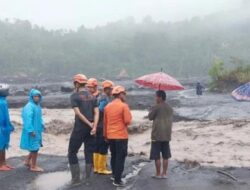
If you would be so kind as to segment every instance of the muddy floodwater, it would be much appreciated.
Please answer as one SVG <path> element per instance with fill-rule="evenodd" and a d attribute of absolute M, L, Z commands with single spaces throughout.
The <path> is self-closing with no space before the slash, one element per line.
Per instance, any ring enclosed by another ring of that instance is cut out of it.
<path fill-rule="evenodd" d="M 132 110 L 134 120 L 130 128 L 130 135 L 128 151 L 130 155 L 127 159 L 123 178 L 127 181 L 127 187 L 117 189 L 146 190 L 158 189 L 179 190 L 250 190 L 250 155 L 249 151 L 250 145 L 249 137 L 250 133 L 250 102 L 239 102 L 234 100 L 230 94 L 218 94 L 205 91 L 203 96 L 196 96 L 195 91 L 192 86 L 185 86 L 185 91 L 167 92 L 167 100 L 175 110 L 175 121 L 173 127 L 173 138 L 171 142 L 172 156 L 170 163 L 169 179 L 159 180 L 151 178 L 154 173 L 154 163 L 148 160 L 150 148 L 150 128 L 152 124 L 146 117 L 148 110 L 154 103 L 154 90 L 140 89 L 131 82 L 124 83 L 128 91 L 127 101 Z M 0 173 L 0 190 L 53 190 L 84 189 L 88 190 L 114 189 L 110 177 L 93 174 L 92 179 L 92 184 L 89 188 L 82 185 L 73 189 L 69 186 L 70 178 L 67 157 L 67 147 L 74 120 L 74 114 L 70 107 L 69 99 L 71 92 L 62 92 L 60 87 L 63 83 L 49 84 L 39 84 L 44 94 L 43 109 L 47 131 L 44 135 L 44 146 L 41 150 L 41 155 L 38 162 L 46 171 L 40 174 L 31 173 L 23 164 L 25 152 L 19 149 L 19 145 L 22 123 L 20 115 L 22 107 L 27 100 L 28 89 L 33 85 L 11 85 L 15 88 L 9 98 L 11 119 L 16 128 L 11 137 L 11 147 L 7 153 L 9 162 L 17 168 L 9 173 Z M 79 154 L 82 178 L 84 174 L 84 161 L 82 148 Z M 71 90 L 66 86 L 64 90 Z"/>
<path fill-rule="evenodd" d="M 249 108 L 250 102 L 239 102 L 233 99 L 230 93 L 223 94 L 213 93 L 205 91 L 203 96 L 197 96 L 193 85 L 185 85 L 185 90 L 181 91 L 167 91 L 167 101 L 174 107 L 176 118 L 184 120 L 213 120 L 230 118 L 231 119 L 237 119 L 248 118 L 250 114 L 250 110 Z M 43 107 L 56 109 L 54 108 L 65 109 L 71 107 L 69 99 L 72 92 L 72 84 L 68 82 L 64 83 L 19 84 L 11 84 L 11 96 L 8 97 L 10 108 L 19 108 L 23 106 L 27 100 L 27 96 L 29 89 L 35 87 L 41 90 L 44 96 L 43 103 Z M 132 109 L 143 109 L 141 110 L 149 109 L 155 103 L 154 96 L 154 90 L 140 88 L 132 81 L 116 81 L 116 84 L 124 85 L 128 91 L 127 101 L 131 108 Z"/>

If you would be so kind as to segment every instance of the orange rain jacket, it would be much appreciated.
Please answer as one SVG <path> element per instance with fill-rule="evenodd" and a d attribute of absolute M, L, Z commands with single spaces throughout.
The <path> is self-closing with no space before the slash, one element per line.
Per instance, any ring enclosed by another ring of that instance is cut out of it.
<path fill-rule="evenodd" d="M 104 114 L 104 137 L 108 139 L 128 139 L 128 126 L 131 122 L 132 120 L 132 116 L 128 105 L 120 100 L 121 99 L 115 99 L 105 107 Z"/>

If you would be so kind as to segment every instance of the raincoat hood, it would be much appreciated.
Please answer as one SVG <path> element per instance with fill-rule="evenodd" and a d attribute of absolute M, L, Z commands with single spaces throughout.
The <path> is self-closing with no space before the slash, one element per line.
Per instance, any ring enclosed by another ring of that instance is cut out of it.
<path fill-rule="evenodd" d="M 6 97 L 5 96 L 1 96 L 0 94 L 0 100 L 6 100 Z"/>
<path fill-rule="evenodd" d="M 39 90 L 35 89 L 31 89 L 30 93 L 29 94 L 29 101 L 33 103 L 35 103 L 33 99 L 34 96 L 40 96 L 40 102 L 38 103 L 41 103 L 43 98 L 41 92 Z"/>

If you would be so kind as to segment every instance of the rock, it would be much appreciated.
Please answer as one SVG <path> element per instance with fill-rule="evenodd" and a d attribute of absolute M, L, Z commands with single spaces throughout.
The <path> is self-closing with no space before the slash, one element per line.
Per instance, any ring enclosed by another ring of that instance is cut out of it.
<path fill-rule="evenodd" d="M 74 88 L 71 83 L 64 83 L 61 87 L 61 92 L 68 93 L 73 92 Z"/>
<path fill-rule="evenodd" d="M 126 69 L 123 68 L 117 76 L 117 79 L 120 80 L 124 80 L 129 78 L 128 71 L 127 73 Z"/>
<path fill-rule="evenodd" d="M 4 97 L 9 95 L 9 89 L 1 89 L 0 87 L 0 96 L 4 96 Z"/>
<path fill-rule="evenodd" d="M 142 133 L 151 127 L 151 122 L 141 122 L 143 123 L 138 123 L 140 124 L 136 123 L 132 124 L 128 129 L 130 134 L 133 134 L 140 133 L 138 134 Z"/>
<path fill-rule="evenodd" d="M 128 152 L 128 157 L 132 157 L 136 155 L 135 154 L 134 152 Z"/>
<path fill-rule="evenodd" d="M 70 133 L 73 127 L 73 123 L 61 121 L 62 120 L 54 120 L 50 121 L 47 125 L 46 123 L 45 129 L 46 127 L 46 133 L 53 134 L 53 135 L 68 134 Z"/>
<path fill-rule="evenodd" d="M 200 167 L 200 163 L 198 161 L 194 160 L 192 160 L 184 159 L 183 163 L 186 169 L 195 168 L 196 167 Z"/>
<path fill-rule="evenodd" d="M 11 90 L 10 93 L 11 95 L 16 96 L 27 96 L 28 95 L 28 91 L 24 89 L 14 89 L 16 90 Z"/>
<path fill-rule="evenodd" d="M 32 87 L 38 90 L 42 93 L 42 96 L 44 96 L 48 94 L 50 92 L 49 89 L 48 90 L 46 86 L 41 86 L 35 85 L 37 86 Z"/>
<path fill-rule="evenodd" d="M 142 151 L 138 154 L 141 156 L 145 156 L 148 155 L 144 152 Z"/>
<path fill-rule="evenodd" d="M 44 96 L 42 104 L 43 109 L 44 108 L 55 108 L 62 109 L 71 108 L 70 99 L 69 95 L 65 94 L 63 95 L 59 95 L 55 94 L 55 95 Z M 27 92 L 28 93 L 24 96 L 12 96 L 8 97 L 9 103 L 9 107 L 12 108 L 18 108 L 22 107 L 27 103 L 28 99 L 27 94 L 29 93 Z"/>
<path fill-rule="evenodd" d="M 59 84 L 50 84 L 46 86 L 48 91 L 51 93 L 56 93 L 60 92 L 60 89 L 61 85 Z"/>
<path fill-rule="evenodd" d="M 21 129 L 22 125 L 22 123 L 15 121 L 11 121 L 12 125 L 14 126 L 15 130 L 20 129 Z"/>

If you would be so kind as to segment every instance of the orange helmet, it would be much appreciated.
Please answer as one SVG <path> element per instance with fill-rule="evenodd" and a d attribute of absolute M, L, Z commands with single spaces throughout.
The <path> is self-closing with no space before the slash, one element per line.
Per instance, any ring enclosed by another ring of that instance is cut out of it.
<path fill-rule="evenodd" d="M 122 86 L 115 86 L 112 91 L 112 94 L 115 95 L 122 93 L 126 93 L 126 91 L 124 87 Z"/>
<path fill-rule="evenodd" d="M 104 80 L 106 81 L 102 82 L 102 85 L 103 89 L 106 88 L 113 88 L 114 84 L 113 82 L 109 80 Z"/>
<path fill-rule="evenodd" d="M 87 85 L 85 86 L 90 87 L 94 87 L 98 86 L 98 82 L 97 79 L 93 78 L 89 78 L 87 82 Z"/>
<path fill-rule="evenodd" d="M 77 82 L 81 84 L 86 84 L 87 82 L 87 77 L 85 75 L 81 74 L 78 74 L 74 76 L 73 79 L 74 82 Z"/>
<path fill-rule="evenodd" d="M 85 75 L 81 74 L 76 74 L 78 75 L 75 75 L 73 79 L 75 83 L 76 82 L 77 82 L 81 84 L 86 84 L 88 79 L 87 78 Z"/>

